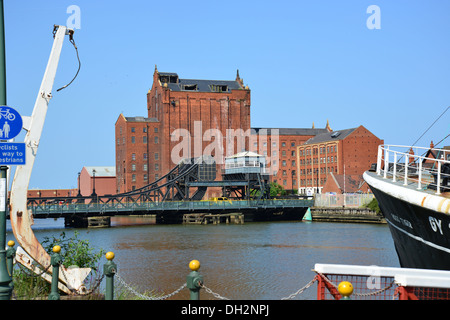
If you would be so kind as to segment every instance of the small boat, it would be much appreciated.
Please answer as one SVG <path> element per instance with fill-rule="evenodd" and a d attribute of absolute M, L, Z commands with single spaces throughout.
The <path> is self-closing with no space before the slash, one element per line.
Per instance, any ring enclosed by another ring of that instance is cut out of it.
<path fill-rule="evenodd" d="M 376 168 L 372 166 L 371 170 L 365 172 L 363 176 L 374 194 L 384 217 L 388 224 L 394 243 L 401 267 L 412 268 L 450 270 L 450 146 L 442 149 L 427 148 L 386 145 L 379 146 Z"/>

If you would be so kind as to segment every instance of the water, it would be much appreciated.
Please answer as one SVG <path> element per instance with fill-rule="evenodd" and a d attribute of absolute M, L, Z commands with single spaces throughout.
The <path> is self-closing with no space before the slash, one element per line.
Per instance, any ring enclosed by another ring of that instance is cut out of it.
<path fill-rule="evenodd" d="M 140 292 L 155 290 L 166 295 L 176 290 L 184 283 L 189 272 L 188 263 L 195 258 L 201 262 L 200 272 L 204 277 L 204 284 L 215 292 L 230 299 L 251 300 L 277 300 L 288 296 L 304 286 L 314 278 L 315 274 L 312 270 L 316 263 L 327 263 L 399 267 L 398 261 L 387 225 L 310 222 L 270 222 L 246 223 L 242 225 L 229 224 L 209 225 L 127 225 L 131 219 L 113 220 L 113 227 L 102 229 L 78 229 L 80 239 L 87 239 L 96 248 L 114 252 L 119 275 L 130 285 Z M 57 235 L 62 231 L 66 232 L 67 237 L 71 237 L 75 229 L 63 229 L 63 219 L 55 220 L 36 221 L 35 234 L 40 241 L 46 236 Z M 296 298 L 303 300 L 315 300 L 317 286 L 315 284 Z M 172 299 L 189 299 L 188 289 L 184 289 Z M 216 299 L 211 295 L 202 291 L 200 299 Z M 15 238 L 9 230 L 7 240 Z"/>

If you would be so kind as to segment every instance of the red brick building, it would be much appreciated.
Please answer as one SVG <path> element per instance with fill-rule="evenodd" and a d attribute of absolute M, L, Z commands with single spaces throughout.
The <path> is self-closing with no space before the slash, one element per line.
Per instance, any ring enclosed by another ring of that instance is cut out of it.
<path fill-rule="evenodd" d="M 327 181 L 329 172 L 335 175 L 362 175 L 364 171 L 368 170 L 372 163 L 376 163 L 378 146 L 384 142 L 378 138 L 363 126 L 357 128 L 347 129 L 319 134 L 297 147 L 297 180 L 299 193 L 302 194 L 320 192 Z"/>
<path fill-rule="evenodd" d="M 182 79 L 175 73 L 159 72 L 155 66 L 153 77 L 153 84 L 147 95 L 148 117 L 126 117 L 121 114 L 115 124 L 117 192 L 123 192 L 133 190 L 156 180 L 164 175 L 177 164 L 183 158 L 197 157 L 203 155 L 212 155 L 218 164 L 222 164 L 226 155 L 231 155 L 249 148 L 249 138 L 245 141 L 243 146 L 236 143 L 230 149 L 230 142 L 234 142 L 236 136 L 240 138 L 242 132 L 250 133 L 250 89 L 243 84 L 238 72 L 235 80 L 210 80 Z"/>
<path fill-rule="evenodd" d="M 321 129 L 312 127 L 313 128 L 252 128 L 252 136 L 250 146 L 250 150 L 270 158 L 269 164 L 270 172 L 272 175 L 272 181 L 278 183 L 286 190 L 295 190 L 298 188 L 296 171 L 297 169 L 297 146 L 304 144 L 308 140 L 319 134 L 331 132 L 328 122 L 326 127 Z"/>
<path fill-rule="evenodd" d="M 92 166 L 87 167 L 83 167 L 79 175 L 78 181 L 80 190 L 82 196 L 89 196 L 94 193 L 99 196 L 115 194 L 116 188 L 116 172 L 115 167 L 99 166 L 98 167 Z"/>

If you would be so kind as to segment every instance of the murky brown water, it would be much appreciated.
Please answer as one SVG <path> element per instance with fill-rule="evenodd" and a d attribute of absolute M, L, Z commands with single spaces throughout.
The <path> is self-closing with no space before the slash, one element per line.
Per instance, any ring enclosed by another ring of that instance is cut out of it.
<path fill-rule="evenodd" d="M 173 292 L 185 283 L 189 270 L 188 263 L 195 258 L 201 262 L 200 272 L 204 277 L 204 284 L 213 291 L 229 299 L 254 300 L 278 300 L 295 292 L 314 278 L 315 274 L 312 270 L 315 263 L 329 263 L 386 266 L 398 267 L 398 261 L 387 225 L 355 224 L 312 222 L 266 222 L 220 225 L 129 225 L 140 221 L 127 218 L 113 221 L 114 227 L 103 229 L 79 229 L 79 239 L 88 239 L 93 246 L 114 252 L 119 274 L 126 282 L 140 292 L 149 291 L 153 289 L 165 294 Z M 74 229 L 45 229 L 47 225 L 55 226 L 55 222 L 46 220 L 34 229 L 38 239 L 64 231 L 69 238 Z M 315 299 L 316 284 L 296 298 L 304 300 Z M 189 299 L 188 289 L 184 289 L 172 299 Z M 215 299 L 211 294 L 201 291 L 201 299 Z M 7 240 L 14 238 L 9 230 Z"/>

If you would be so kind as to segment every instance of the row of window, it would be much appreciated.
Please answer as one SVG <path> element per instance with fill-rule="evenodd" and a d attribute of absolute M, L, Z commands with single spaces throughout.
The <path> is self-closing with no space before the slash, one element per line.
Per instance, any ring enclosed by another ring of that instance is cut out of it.
<path fill-rule="evenodd" d="M 337 152 L 337 145 L 329 145 L 325 147 L 325 146 L 319 148 L 317 147 L 301 149 L 299 151 L 300 156 L 306 156 L 311 155 L 311 150 L 313 151 L 312 154 L 315 155 L 319 153 L 320 151 L 320 154 L 335 153 Z"/>
<path fill-rule="evenodd" d="M 132 182 L 136 182 L 136 174 L 132 174 L 131 178 Z M 148 181 L 148 174 L 144 174 L 143 176 L 143 180 L 146 181 Z M 159 179 L 159 175 L 157 174 L 155 174 L 155 181 Z M 133 185 L 132 190 L 135 190 L 136 188 L 136 186 L 134 186 Z"/>
<path fill-rule="evenodd" d="M 332 172 L 338 172 L 337 167 L 321 167 L 320 169 L 320 173 L 322 174 L 326 174 Z M 319 173 L 319 172 L 318 168 L 314 168 L 314 170 L 313 171 L 310 167 L 309 169 L 300 169 L 300 174 L 303 175 L 315 174 Z"/>
<path fill-rule="evenodd" d="M 276 142 L 272 142 L 272 146 L 275 147 L 277 146 L 277 143 Z M 286 142 L 282 142 L 281 146 L 284 147 L 286 147 Z M 254 147 L 258 147 L 258 142 L 254 142 Z M 267 142 L 263 142 L 263 147 L 267 147 Z M 291 142 L 291 147 L 295 147 L 295 142 Z"/>
<path fill-rule="evenodd" d="M 136 132 L 136 128 L 135 127 L 131 127 L 131 132 L 134 133 Z M 143 133 L 147 133 L 147 127 L 143 127 Z M 158 133 L 158 129 L 156 126 L 154 129 L 155 134 L 156 133 Z M 119 128 L 120 135 L 122 135 L 122 127 Z"/>
<path fill-rule="evenodd" d="M 131 142 L 132 144 L 136 143 L 136 138 L 135 136 L 131 136 Z M 143 136 L 142 139 L 142 143 L 147 144 L 147 136 Z M 156 136 L 154 138 L 154 143 L 157 144 L 159 143 L 159 138 L 160 137 Z M 120 138 L 118 138 L 117 141 L 117 145 L 120 145 Z M 124 145 L 126 142 L 125 137 L 122 138 Z"/>
<path fill-rule="evenodd" d="M 159 153 L 154 153 L 154 160 L 159 160 Z M 147 153 L 143 153 L 143 160 L 147 160 L 148 156 Z M 135 161 L 136 159 L 136 154 L 134 153 L 132 153 L 132 161 Z"/>
<path fill-rule="evenodd" d="M 131 167 L 131 171 L 134 172 L 135 172 L 137 167 L 136 164 L 132 164 Z M 143 164 L 143 171 L 146 172 L 148 171 L 148 166 L 147 164 Z M 154 170 L 156 171 L 159 171 L 159 164 L 155 163 L 154 166 L 155 166 Z"/>
<path fill-rule="evenodd" d="M 314 159 L 309 158 L 305 159 L 300 159 L 300 165 L 308 165 L 312 163 L 314 164 L 318 164 L 320 159 L 320 164 L 323 164 L 337 162 L 337 156 L 327 156 L 329 157 L 312 158 Z"/>

